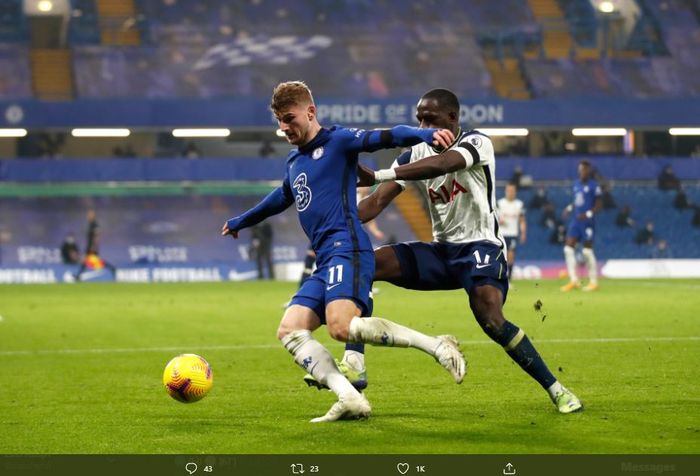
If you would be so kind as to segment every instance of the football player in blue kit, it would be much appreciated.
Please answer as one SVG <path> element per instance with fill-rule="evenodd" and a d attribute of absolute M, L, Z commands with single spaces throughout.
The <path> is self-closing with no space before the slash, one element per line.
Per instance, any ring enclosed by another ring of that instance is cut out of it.
<path fill-rule="evenodd" d="M 508 291 L 506 248 L 496 215 L 495 182 L 495 156 L 491 139 L 477 130 L 462 131 L 459 125 L 459 100 L 450 90 L 434 89 L 423 95 L 417 105 L 416 114 L 420 127 L 450 129 L 456 138 L 445 151 L 427 143 L 416 144 L 396 160 L 391 168 L 374 172 L 361 166 L 360 185 L 380 184 L 374 193 L 359 204 L 359 215 L 362 221 L 373 220 L 405 187 L 405 180 L 418 181 L 426 189 L 434 239 L 431 243 L 417 241 L 384 246 L 375 251 L 376 266 L 375 281 L 387 281 L 407 289 L 422 290 L 449 290 L 462 289 L 467 292 L 471 309 L 477 321 L 487 336 L 503 347 L 509 357 L 545 389 L 558 411 L 565 414 L 580 411 L 583 407 L 579 399 L 555 378 L 523 330 L 504 317 L 503 307 Z"/>
<path fill-rule="evenodd" d="M 279 84 L 273 91 L 271 108 L 288 142 L 298 147 L 289 152 L 283 183 L 254 207 L 223 224 L 222 233 L 237 238 L 240 230 L 251 226 L 295 204 L 301 225 L 317 256 L 317 269 L 303 284 L 292 299 L 282 318 L 277 335 L 296 363 L 333 391 L 339 399 L 325 415 L 310 421 L 321 422 L 369 417 L 371 408 L 365 396 L 357 390 L 339 370 L 330 352 L 310 334 L 324 323 L 331 336 L 338 341 L 365 343 L 382 346 L 413 347 L 432 355 L 461 384 L 466 370 L 466 363 L 454 336 L 431 337 L 384 319 L 371 317 L 371 307 L 370 294 L 375 264 L 371 243 L 357 216 L 356 192 L 358 153 L 428 142 L 439 147 L 446 147 L 455 139 L 449 130 L 397 126 L 391 129 L 367 131 L 340 127 L 323 128 L 318 122 L 312 94 L 307 85 L 297 80 Z"/>
<path fill-rule="evenodd" d="M 598 289 L 597 270 L 597 263 L 593 248 L 593 242 L 595 230 L 594 215 L 602 209 L 602 191 L 600 186 L 592 177 L 592 167 L 589 161 L 583 160 L 578 165 L 578 178 L 573 185 L 573 203 L 567 207 L 567 212 L 572 214 L 567 229 L 564 251 L 565 260 L 570 281 L 560 289 L 565 292 L 581 288 L 581 284 L 577 276 L 575 250 L 577 243 L 581 242 L 583 246 L 582 253 L 586 262 L 589 274 L 589 283 L 581 290 L 586 291 L 594 291 Z"/>

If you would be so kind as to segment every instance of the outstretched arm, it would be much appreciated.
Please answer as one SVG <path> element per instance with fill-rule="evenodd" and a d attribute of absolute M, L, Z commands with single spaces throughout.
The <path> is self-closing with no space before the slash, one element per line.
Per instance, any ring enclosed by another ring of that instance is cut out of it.
<path fill-rule="evenodd" d="M 374 152 L 381 149 L 412 146 L 424 142 L 431 144 L 442 149 L 448 148 L 454 142 L 454 136 L 452 132 L 446 129 L 420 128 L 402 125 L 398 125 L 390 129 L 364 130 L 346 129 L 350 139 L 349 149 L 358 152 Z"/>
<path fill-rule="evenodd" d="M 221 235 L 231 234 L 236 239 L 240 230 L 255 225 L 270 216 L 280 213 L 289 207 L 294 201 L 290 192 L 282 186 L 275 189 L 262 200 L 259 204 L 240 215 L 230 219 L 223 225 Z"/>
<path fill-rule="evenodd" d="M 434 178 L 464 168 L 469 165 L 464 157 L 460 153 L 453 150 L 450 150 L 441 154 L 429 157 L 415 162 L 390 169 L 379 170 L 374 173 L 375 182 L 382 182 L 393 181 L 398 179 L 405 180 L 420 180 Z"/>

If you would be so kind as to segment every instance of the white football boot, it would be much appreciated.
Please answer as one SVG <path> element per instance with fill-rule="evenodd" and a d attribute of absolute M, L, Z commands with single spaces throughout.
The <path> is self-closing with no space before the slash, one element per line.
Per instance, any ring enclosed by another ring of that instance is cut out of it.
<path fill-rule="evenodd" d="M 324 422 L 330 422 L 340 420 L 367 419 L 371 413 L 371 407 L 369 402 L 363 394 L 358 394 L 350 396 L 342 397 L 334 404 L 324 416 L 319 417 L 309 420 L 313 423 Z"/>
<path fill-rule="evenodd" d="M 465 358 L 459 348 L 459 341 L 455 336 L 447 335 L 443 335 L 436 338 L 441 342 L 435 350 L 435 357 L 438 363 L 444 367 L 453 377 L 457 384 L 461 384 L 466 373 L 467 365 Z"/>

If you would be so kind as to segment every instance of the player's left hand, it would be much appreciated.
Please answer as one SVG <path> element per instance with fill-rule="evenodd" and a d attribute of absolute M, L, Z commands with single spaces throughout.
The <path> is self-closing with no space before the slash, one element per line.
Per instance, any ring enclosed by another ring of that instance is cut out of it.
<path fill-rule="evenodd" d="M 448 129 L 440 129 L 433 133 L 433 145 L 442 150 L 446 149 L 453 143 L 455 138 L 452 132 Z"/>
<path fill-rule="evenodd" d="M 357 187 L 364 187 L 371 186 L 375 184 L 375 179 L 374 170 L 368 167 L 358 163 L 357 170 L 358 178 Z"/>
<path fill-rule="evenodd" d="M 221 232 L 221 236 L 225 236 L 229 234 L 235 239 L 239 238 L 238 237 L 238 231 L 229 230 L 228 223 L 227 221 L 223 226 Z"/>

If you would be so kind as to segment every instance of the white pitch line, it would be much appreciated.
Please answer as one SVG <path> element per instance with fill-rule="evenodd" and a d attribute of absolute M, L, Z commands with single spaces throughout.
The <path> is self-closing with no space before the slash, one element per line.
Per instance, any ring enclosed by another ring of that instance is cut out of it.
<path fill-rule="evenodd" d="M 647 282 L 643 281 L 637 282 L 632 281 L 620 282 L 615 282 L 615 286 L 623 286 L 646 287 L 669 288 L 695 290 L 700 289 L 700 284 L 680 283 L 674 283 L 672 279 L 664 282 Z"/>
<path fill-rule="evenodd" d="M 141 352 L 182 352 L 188 349 L 200 351 L 205 350 L 238 350 L 261 349 L 283 349 L 280 344 L 262 344 L 256 345 L 187 346 L 169 347 L 115 348 L 80 349 L 57 349 L 0 351 L 0 356 L 58 355 L 85 354 L 132 353 Z M 574 344 L 589 343 L 594 344 L 617 343 L 650 342 L 674 342 L 678 341 L 695 342 L 700 341 L 700 336 L 679 336 L 677 337 L 623 337 L 601 338 L 559 339 L 540 339 L 534 340 L 535 344 Z M 480 340 L 461 341 L 461 345 L 465 346 L 482 345 L 493 345 L 491 341 L 487 339 Z"/>

